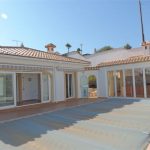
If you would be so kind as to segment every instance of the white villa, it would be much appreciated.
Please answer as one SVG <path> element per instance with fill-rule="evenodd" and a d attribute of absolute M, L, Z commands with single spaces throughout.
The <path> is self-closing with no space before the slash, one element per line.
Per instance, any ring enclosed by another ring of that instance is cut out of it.
<path fill-rule="evenodd" d="M 31 48 L 23 47 L 25 46 L 20 47 L 0 46 L 0 109 L 5 109 L 9 108 L 16 107 L 38 103 L 45 103 L 63 101 L 67 99 L 78 98 L 92 97 L 93 95 L 90 93 L 95 93 L 94 96 L 100 97 L 115 97 L 146 98 L 150 98 L 150 43 L 147 43 L 147 48 L 144 46 L 140 48 L 127 50 L 125 49 L 116 49 L 91 55 L 86 57 L 80 56 L 79 58 L 76 54 L 69 57 L 62 56 L 54 53 L 55 45 L 51 44 L 46 45 L 47 52 L 36 50 Z M 90 81 L 91 77 L 93 79 Z"/>

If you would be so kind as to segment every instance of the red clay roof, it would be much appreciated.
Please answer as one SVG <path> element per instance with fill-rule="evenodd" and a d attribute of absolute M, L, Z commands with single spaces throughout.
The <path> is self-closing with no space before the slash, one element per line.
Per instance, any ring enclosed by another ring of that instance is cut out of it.
<path fill-rule="evenodd" d="M 130 64 L 142 62 L 145 62 L 150 61 L 150 55 L 139 55 L 141 56 L 136 56 L 130 57 L 126 59 L 120 59 L 118 60 L 105 62 L 101 63 L 94 67 L 87 67 L 84 69 L 89 70 L 97 70 L 102 67 L 114 66 L 115 65 Z"/>
<path fill-rule="evenodd" d="M 139 55 L 141 56 L 136 56 L 130 57 L 126 59 L 122 59 L 114 61 L 106 62 L 98 64 L 97 67 L 103 67 L 117 65 L 127 64 L 131 64 L 135 63 L 142 62 L 150 61 L 150 55 Z"/>
<path fill-rule="evenodd" d="M 126 59 L 122 59 L 113 61 L 106 62 L 98 64 L 97 67 L 103 67 L 116 65 L 129 64 L 135 63 L 142 62 L 150 61 L 150 55 L 145 55 L 147 56 L 143 55 L 139 55 L 141 56 L 136 56 L 130 57 Z"/>
<path fill-rule="evenodd" d="M 24 57 L 35 58 L 44 59 L 58 61 L 63 61 L 67 62 L 78 63 L 89 64 L 90 62 L 78 59 L 62 56 L 57 54 L 51 53 L 46 52 L 34 49 L 25 47 L 18 47 L 4 46 L 0 46 L 0 54 L 8 55 L 19 56 Z"/>

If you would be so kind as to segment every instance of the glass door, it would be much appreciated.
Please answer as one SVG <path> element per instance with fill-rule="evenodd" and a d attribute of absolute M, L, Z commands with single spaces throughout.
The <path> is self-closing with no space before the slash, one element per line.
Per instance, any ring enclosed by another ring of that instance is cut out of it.
<path fill-rule="evenodd" d="M 116 70 L 116 78 L 117 92 L 117 96 L 121 96 L 119 97 L 124 96 L 124 89 L 123 76 L 123 71 L 122 70 L 118 70 L 117 72 Z"/>
<path fill-rule="evenodd" d="M 114 76 L 114 72 L 112 71 L 108 71 L 107 73 L 108 87 L 108 96 L 113 97 L 115 96 L 115 85 Z"/>
<path fill-rule="evenodd" d="M 66 82 L 65 80 L 66 90 L 66 98 L 70 98 L 73 97 L 73 78 L 72 74 L 65 74 L 65 78 Z"/>
<path fill-rule="evenodd" d="M 144 88 L 143 75 L 143 69 L 141 68 L 136 68 L 134 71 L 135 77 L 135 81 L 136 93 L 136 97 L 142 97 L 143 99 L 144 95 Z"/>
<path fill-rule="evenodd" d="M 84 75 L 82 75 L 80 79 L 81 95 L 82 98 L 87 97 L 88 97 L 88 78 Z"/>
<path fill-rule="evenodd" d="M 1 107 L 7 106 L 14 105 L 14 100 L 15 102 L 14 97 L 14 85 L 13 78 L 13 74 L 9 73 L 0 73 L 0 107 Z"/>
<path fill-rule="evenodd" d="M 150 98 L 150 68 L 146 68 L 145 71 L 146 85 L 146 89 L 147 97 Z"/>
<path fill-rule="evenodd" d="M 126 88 L 125 86 L 126 92 L 126 96 L 129 97 L 133 97 L 134 96 L 133 91 L 133 80 L 132 69 L 126 69 L 125 72 L 125 84 Z"/>
<path fill-rule="evenodd" d="M 43 90 L 43 102 L 51 101 L 50 100 L 50 82 L 48 74 L 42 74 Z"/>

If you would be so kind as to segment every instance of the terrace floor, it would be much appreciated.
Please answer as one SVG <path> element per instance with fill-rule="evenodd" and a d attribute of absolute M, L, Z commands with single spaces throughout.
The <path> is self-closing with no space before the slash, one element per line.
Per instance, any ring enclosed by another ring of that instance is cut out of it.
<path fill-rule="evenodd" d="M 32 116 L 26 116 L 27 114 L 22 115 L 23 118 L 8 121 L 4 122 L 3 123 L 4 119 L 1 119 L 0 126 L 0 148 L 4 150 L 43 150 L 109 150 L 145 150 L 145 149 L 150 141 L 150 100 L 140 99 L 120 99 L 110 98 L 112 99 L 101 100 L 82 100 L 85 102 L 80 102 L 81 100 L 77 101 L 81 106 L 74 105 L 69 102 L 61 103 L 63 104 L 58 103 L 60 107 L 54 108 L 55 111 L 50 112 L 47 106 L 47 113 L 46 108 L 37 113 L 38 112 L 34 111 Z M 21 108 L 16 111 L 21 113 Z M 4 114 L 9 112 L 5 112 L 1 112 Z M 65 105 L 62 110 L 62 105 Z M 19 114 L 16 118 L 21 116 Z M 39 110 L 36 107 L 35 110 Z"/>
<path fill-rule="evenodd" d="M 103 98 L 90 98 L 86 99 L 82 98 L 83 99 L 71 99 L 64 101 L 60 101 L 56 103 L 52 102 L 46 103 L 36 103 L 24 105 L 13 108 L 3 109 L 5 110 L 0 110 L 0 122 L 6 121 L 9 120 L 13 120 L 18 118 L 27 117 L 33 115 L 41 114 L 42 113 L 54 111 L 67 108 L 78 106 L 99 101 L 103 100 Z"/>

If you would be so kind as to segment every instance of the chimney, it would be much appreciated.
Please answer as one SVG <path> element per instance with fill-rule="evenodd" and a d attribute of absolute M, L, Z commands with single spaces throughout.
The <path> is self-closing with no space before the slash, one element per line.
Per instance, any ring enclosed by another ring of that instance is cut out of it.
<path fill-rule="evenodd" d="M 54 53 L 54 48 L 56 48 L 56 46 L 54 44 L 50 43 L 46 45 L 45 44 L 45 48 L 47 48 L 47 52 L 50 53 Z"/>
<path fill-rule="evenodd" d="M 142 43 L 142 46 L 146 49 L 150 50 L 150 42 L 145 41 L 145 42 Z"/>

